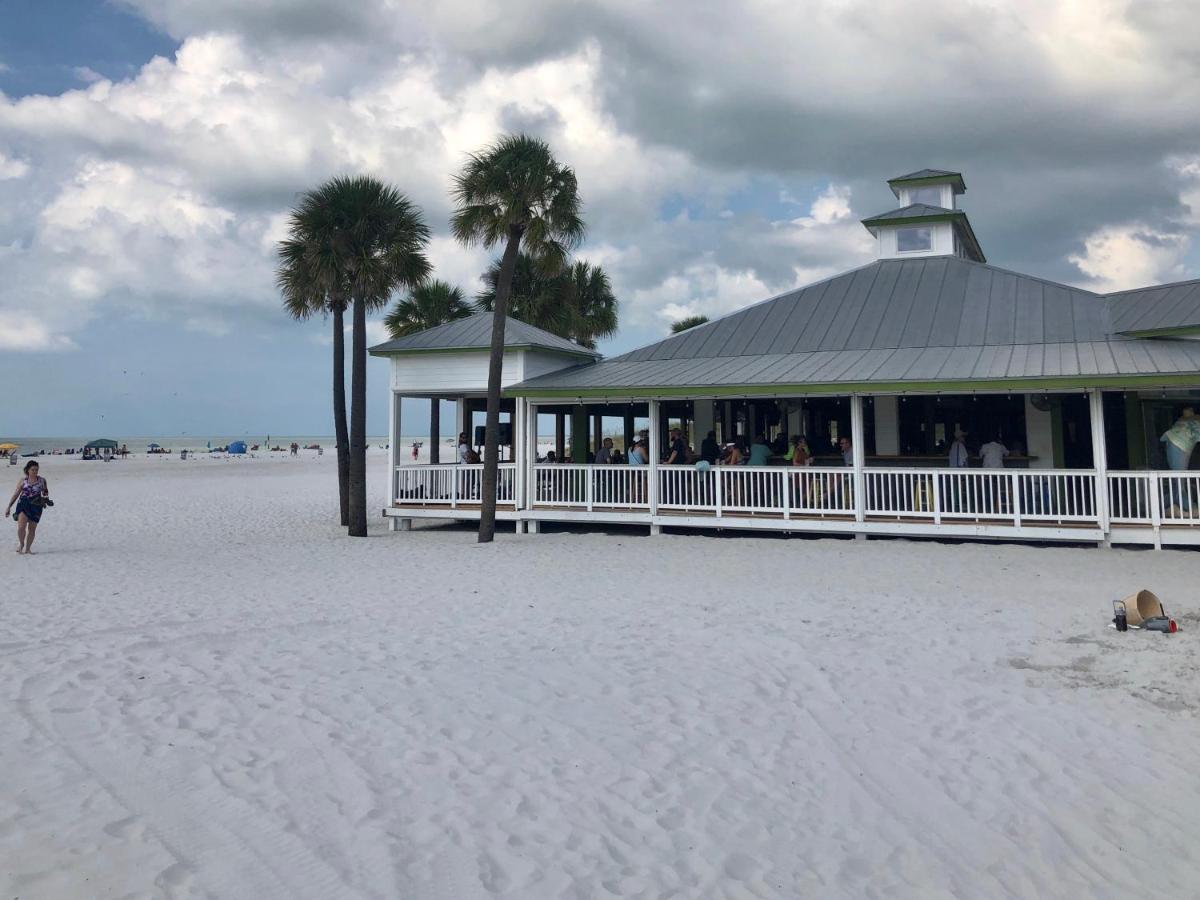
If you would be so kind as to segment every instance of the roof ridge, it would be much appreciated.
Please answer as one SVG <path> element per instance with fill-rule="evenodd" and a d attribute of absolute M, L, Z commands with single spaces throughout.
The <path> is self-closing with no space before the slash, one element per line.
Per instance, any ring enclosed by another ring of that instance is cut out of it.
<path fill-rule="evenodd" d="M 1185 279 L 1178 281 L 1121 290 L 1097 295 L 1109 299 L 1115 299 L 1124 294 L 1130 294 L 1143 292 L 1165 288 L 1172 288 L 1190 284 L 1196 284 L 1200 283 L 1200 277 Z"/>

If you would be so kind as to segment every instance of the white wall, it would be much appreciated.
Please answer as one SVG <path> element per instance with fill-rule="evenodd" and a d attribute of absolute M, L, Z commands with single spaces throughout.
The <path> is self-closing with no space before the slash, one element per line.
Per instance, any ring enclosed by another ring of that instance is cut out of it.
<path fill-rule="evenodd" d="M 894 396 L 876 396 L 874 402 L 875 452 L 879 455 L 899 455 L 898 410 L 898 398 Z"/>
<path fill-rule="evenodd" d="M 1038 458 L 1029 464 L 1034 468 L 1054 468 L 1052 413 L 1039 411 L 1032 405 L 1029 395 L 1025 395 L 1025 404 L 1026 426 L 1028 444 L 1027 453 Z"/>
<path fill-rule="evenodd" d="M 488 351 L 474 351 L 399 355 L 391 357 L 391 389 L 408 394 L 419 394 L 425 392 L 483 392 L 487 389 Z M 506 351 L 503 363 L 502 386 L 507 387 L 529 378 L 568 367 L 576 362 L 572 357 L 556 354 L 521 349 Z"/>

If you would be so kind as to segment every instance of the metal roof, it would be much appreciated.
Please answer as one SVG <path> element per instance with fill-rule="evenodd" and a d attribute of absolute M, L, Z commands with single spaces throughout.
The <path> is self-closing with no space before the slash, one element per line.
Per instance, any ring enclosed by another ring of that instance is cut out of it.
<path fill-rule="evenodd" d="M 1109 321 L 1109 300 L 1098 294 L 953 256 L 882 260 L 768 300 L 613 359 L 535 378 L 514 386 L 514 392 L 535 395 L 540 391 L 622 392 L 627 389 L 877 383 L 1200 374 L 1200 341 L 1132 339 L 1116 334 Z"/>
<path fill-rule="evenodd" d="M 421 332 L 389 341 L 370 348 L 369 353 L 380 356 L 398 354 L 462 350 L 490 350 L 493 313 L 481 312 Z M 505 321 L 505 346 L 513 348 L 533 348 L 595 359 L 601 357 L 597 352 L 541 329 L 509 317 Z"/>
<path fill-rule="evenodd" d="M 1200 330 L 1200 279 L 1150 287 L 1116 293 L 1108 295 L 1109 308 L 1113 331 L 1121 333 L 1168 332 L 1178 330 Z"/>
<path fill-rule="evenodd" d="M 861 220 L 863 224 L 869 226 L 877 224 L 883 224 L 903 219 L 937 217 L 947 218 L 966 215 L 963 211 L 919 203 L 915 203 Z"/>
<path fill-rule="evenodd" d="M 925 168 L 908 174 L 889 179 L 887 183 L 898 197 L 899 193 L 897 187 L 908 184 L 923 183 L 950 182 L 956 194 L 966 193 L 966 186 L 961 173 L 945 170 Z"/>

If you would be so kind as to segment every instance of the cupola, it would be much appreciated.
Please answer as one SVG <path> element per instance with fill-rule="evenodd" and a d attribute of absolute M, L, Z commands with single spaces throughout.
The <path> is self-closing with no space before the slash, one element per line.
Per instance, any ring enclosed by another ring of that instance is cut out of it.
<path fill-rule="evenodd" d="M 899 208 L 862 220 L 863 224 L 878 241 L 877 256 L 882 259 L 934 256 L 954 256 L 978 262 L 987 262 L 965 212 L 957 208 L 957 197 L 966 192 L 965 183 L 960 173 L 935 169 L 923 169 L 888 180 L 888 185 L 901 204 Z"/>

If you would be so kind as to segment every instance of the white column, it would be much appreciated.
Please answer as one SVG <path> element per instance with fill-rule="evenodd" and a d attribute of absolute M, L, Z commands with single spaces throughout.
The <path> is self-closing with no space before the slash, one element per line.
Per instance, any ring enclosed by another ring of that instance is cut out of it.
<path fill-rule="evenodd" d="M 516 397 L 511 425 L 513 460 L 514 464 L 513 483 L 513 491 L 514 507 L 518 511 L 524 507 L 524 495 L 523 490 L 525 471 L 526 448 L 525 433 L 523 427 L 526 404 L 525 398 Z"/>
<path fill-rule="evenodd" d="M 538 455 L 538 409 L 536 404 L 528 402 L 525 409 L 523 439 L 527 447 L 526 458 L 524 467 L 525 471 L 524 489 L 525 493 L 525 509 L 532 509 L 536 482 L 535 481 L 536 474 L 534 470 Z"/>
<path fill-rule="evenodd" d="M 1110 525 L 1108 503 L 1107 465 L 1104 414 L 1102 392 L 1097 389 L 1089 392 L 1089 405 L 1093 455 L 1093 464 L 1096 474 L 1096 510 L 1100 525 L 1106 536 L 1106 544 Z"/>
<path fill-rule="evenodd" d="M 862 397 L 854 394 L 850 399 L 851 407 L 851 432 L 853 467 L 853 484 L 855 508 L 855 520 L 860 523 L 864 521 L 865 501 L 865 480 L 863 472 L 865 460 L 864 431 L 864 417 Z"/>
<path fill-rule="evenodd" d="M 385 507 L 390 508 L 395 504 L 397 495 L 398 479 L 397 467 L 401 452 L 399 445 L 401 430 L 402 397 L 399 393 L 392 391 L 389 413 L 389 440 L 387 490 L 388 494 L 385 503 Z M 391 531 L 402 530 L 402 521 L 395 518 L 389 518 L 389 524 Z"/>
<path fill-rule="evenodd" d="M 1026 427 L 1026 453 L 1036 459 L 1030 463 L 1030 468 L 1055 468 L 1054 454 L 1052 412 L 1042 411 L 1033 406 L 1030 395 L 1026 393 L 1024 400 Z"/>
<path fill-rule="evenodd" d="M 460 397 L 455 400 L 455 420 L 456 424 L 455 428 L 454 441 L 455 450 L 454 455 L 454 461 L 457 462 L 458 458 L 457 450 L 458 442 L 458 435 L 467 431 L 466 414 L 466 405 L 465 398 Z M 468 433 L 467 438 L 468 443 L 471 443 L 473 436 Z"/>
<path fill-rule="evenodd" d="M 657 516 L 658 482 L 657 473 L 660 454 L 660 405 L 658 400 L 650 400 L 648 404 L 649 419 L 648 478 L 647 492 L 650 515 Z"/>

